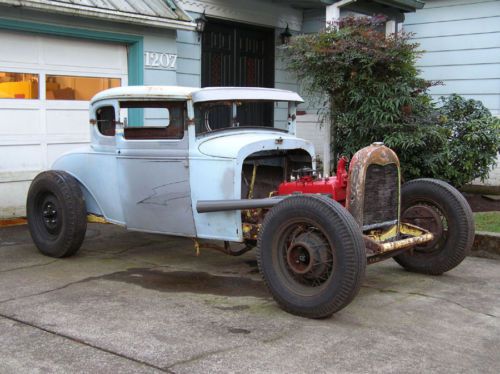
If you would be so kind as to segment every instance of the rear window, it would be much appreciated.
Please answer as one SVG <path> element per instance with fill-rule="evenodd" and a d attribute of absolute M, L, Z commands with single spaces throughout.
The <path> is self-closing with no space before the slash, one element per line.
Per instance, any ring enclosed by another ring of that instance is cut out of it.
<path fill-rule="evenodd" d="M 128 113 L 126 117 L 127 118 L 124 133 L 125 139 L 182 139 L 184 135 L 184 127 L 186 115 L 186 103 L 177 101 L 171 102 L 159 101 L 161 102 L 151 101 L 124 101 L 119 103 L 122 109 L 126 108 Z"/>

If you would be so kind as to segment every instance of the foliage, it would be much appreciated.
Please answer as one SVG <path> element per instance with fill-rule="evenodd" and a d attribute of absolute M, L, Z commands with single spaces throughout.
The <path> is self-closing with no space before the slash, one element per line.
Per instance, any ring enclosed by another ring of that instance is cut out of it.
<path fill-rule="evenodd" d="M 500 147 L 500 119 L 493 117 L 480 101 L 467 100 L 457 94 L 440 98 L 442 105 L 438 110 L 439 116 L 439 125 L 447 130 L 447 143 L 441 153 L 442 172 L 443 178 L 451 181 L 456 185 L 460 186 L 476 178 L 486 179 L 489 171 L 495 165 L 496 157 Z"/>
<path fill-rule="evenodd" d="M 440 110 L 436 108 L 427 92 L 429 87 L 440 83 L 428 81 L 419 77 L 415 64 L 420 52 L 416 43 L 412 43 L 410 34 L 400 33 L 386 37 L 383 25 L 384 17 L 360 18 L 347 17 L 317 33 L 295 37 L 285 50 L 288 66 L 303 83 L 309 95 L 326 95 L 328 105 L 321 108 L 329 112 L 334 159 L 343 154 L 351 155 L 361 148 L 375 141 L 383 141 L 398 153 L 405 178 L 434 177 L 448 180 L 458 186 L 477 177 L 485 177 L 496 153 L 494 143 L 498 143 L 498 131 L 490 114 L 479 104 L 460 104 L 458 95 L 444 102 Z M 487 144 L 472 151 L 467 148 L 480 142 Z M 465 157 L 460 156 L 465 152 L 469 153 Z"/>

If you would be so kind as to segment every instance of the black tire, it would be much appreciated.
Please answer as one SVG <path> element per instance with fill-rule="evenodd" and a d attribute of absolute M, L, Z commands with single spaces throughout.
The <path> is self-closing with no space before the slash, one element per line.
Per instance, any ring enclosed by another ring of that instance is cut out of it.
<path fill-rule="evenodd" d="M 470 206 L 458 190 L 443 181 L 432 179 L 417 179 L 403 185 L 401 194 L 402 198 L 401 214 L 402 220 L 433 231 L 436 237 L 430 244 L 416 247 L 412 250 L 394 257 L 395 261 L 407 270 L 426 274 L 439 275 L 452 269 L 459 265 L 469 253 L 474 240 L 474 219 Z M 432 214 L 426 216 L 421 214 L 412 217 L 411 213 L 422 209 Z M 441 222 L 437 221 L 432 216 L 440 217 Z"/>
<path fill-rule="evenodd" d="M 45 255 L 58 258 L 71 256 L 77 252 L 83 241 L 86 233 L 87 221 L 86 205 L 79 184 L 75 178 L 63 171 L 51 170 L 38 174 L 31 184 L 28 192 L 27 205 L 27 214 L 29 231 L 34 242 L 38 249 Z"/>
<path fill-rule="evenodd" d="M 270 292 L 279 305 L 286 311 L 296 315 L 311 318 L 326 318 L 348 305 L 359 291 L 364 277 L 366 265 L 366 254 L 362 234 L 356 222 L 346 209 L 333 200 L 322 196 L 301 195 L 287 198 L 271 209 L 266 215 L 258 238 L 257 259 L 260 272 Z"/>

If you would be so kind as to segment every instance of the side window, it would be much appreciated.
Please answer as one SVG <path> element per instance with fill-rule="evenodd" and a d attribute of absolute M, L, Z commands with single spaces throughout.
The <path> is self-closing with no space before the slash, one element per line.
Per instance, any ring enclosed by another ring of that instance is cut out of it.
<path fill-rule="evenodd" d="M 100 133 L 105 136 L 115 136 L 115 125 L 116 127 L 115 118 L 115 111 L 114 107 L 110 106 L 105 106 L 97 109 L 96 114 L 97 126 Z"/>
<path fill-rule="evenodd" d="M 124 130 L 124 135 L 126 139 L 182 139 L 184 135 L 184 126 L 186 115 L 186 102 L 173 101 L 169 102 L 165 101 L 124 101 L 119 103 L 121 108 L 128 108 L 128 115 L 127 124 Z M 140 115 L 131 115 L 135 110 L 135 114 L 139 113 Z"/>

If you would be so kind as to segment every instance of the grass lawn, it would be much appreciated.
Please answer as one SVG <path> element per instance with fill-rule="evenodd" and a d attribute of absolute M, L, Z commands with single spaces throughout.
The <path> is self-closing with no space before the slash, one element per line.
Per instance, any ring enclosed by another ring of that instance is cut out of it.
<path fill-rule="evenodd" d="M 474 213 L 475 219 L 475 226 L 477 231 L 484 231 L 500 233 L 500 211 L 495 211 L 493 212 L 478 212 Z"/>

